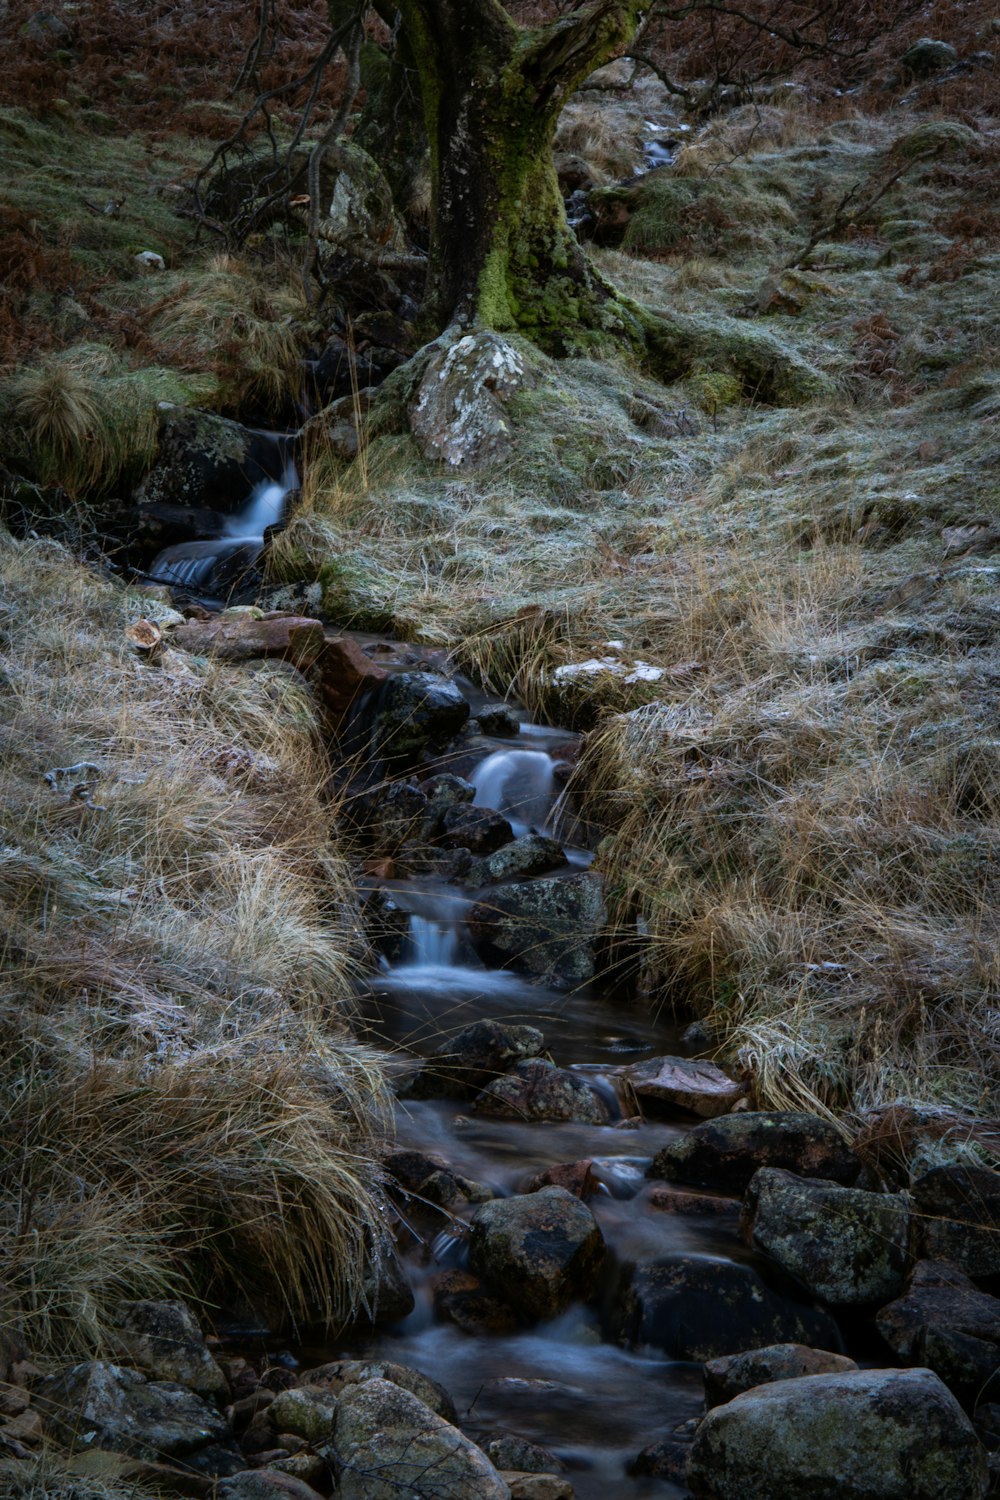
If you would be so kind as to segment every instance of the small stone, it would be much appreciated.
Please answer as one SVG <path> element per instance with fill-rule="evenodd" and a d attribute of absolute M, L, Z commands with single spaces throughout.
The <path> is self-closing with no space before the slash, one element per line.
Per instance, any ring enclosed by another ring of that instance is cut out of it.
<path fill-rule="evenodd" d="M 622 1069 L 622 1075 L 637 1097 L 686 1110 L 705 1118 L 714 1118 L 728 1113 L 736 1102 L 746 1093 L 746 1086 L 735 1081 L 712 1063 L 677 1057 L 663 1057 L 645 1060 Z"/>
<path fill-rule="evenodd" d="M 416 1368 L 387 1360 L 339 1360 L 303 1372 L 302 1381 L 313 1390 L 328 1390 L 336 1397 L 349 1387 L 374 1379 L 387 1380 L 409 1392 L 444 1420 L 453 1424 L 458 1422 L 453 1401 L 443 1386 Z"/>
<path fill-rule="evenodd" d="M 920 39 L 905 51 L 901 59 L 902 66 L 911 77 L 921 79 L 927 78 L 938 72 L 954 66 L 958 60 L 958 54 L 954 46 L 940 39 L 925 37 Z"/>
<path fill-rule="evenodd" d="M 657 1185 L 650 1188 L 646 1200 L 649 1207 L 658 1211 L 686 1216 L 739 1218 L 740 1206 L 738 1200 L 676 1189 L 665 1186 Z"/>
<path fill-rule="evenodd" d="M 462 1270 L 451 1270 L 443 1273 L 435 1279 L 433 1286 L 434 1312 L 439 1319 L 453 1323 L 467 1333 L 479 1336 L 512 1333 L 518 1326 L 518 1316 L 510 1304 L 488 1289 L 480 1278 Z"/>
<path fill-rule="evenodd" d="M 583 1201 L 588 1200 L 598 1189 L 599 1184 L 593 1172 L 593 1163 L 590 1158 L 578 1162 L 559 1164 L 535 1175 L 530 1181 L 526 1190 L 529 1193 L 538 1191 L 547 1186 L 559 1186 Z"/>
<path fill-rule="evenodd" d="M 511 1500 L 573 1500 L 574 1490 L 571 1484 L 564 1476 L 544 1473 L 511 1471 L 500 1471 L 500 1477 L 508 1484 Z"/>
<path fill-rule="evenodd" d="M 320 1496 L 312 1486 L 296 1476 L 273 1469 L 258 1469 L 244 1472 L 220 1481 L 217 1492 L 219 1500 L 320 1500 Z"/>
<path fill-rule="evenodd" d="M 520 732 L 520 722 L 514 710 L 504 703 L 481 708 L 477 714 L 478 722 L 483 733 L 492 737 L 508 738 L 517 736 Z"/>
<path fill-rule="evenodd" d="M 708 1361 L 704 1367 L 706 1402 L 709 1408 L 726 1402 L 752 1388 L 777 1381 L 815 1375 L 847 1372 L 859 1368 L 854 1361 L 837 1353 L 813 1349 L 801 1344 L 778 1344 Z"/>
<path fill-rule="evenodd" d="M 503 1433 L 484 1440 L 480 1445 L 496 1468 L 501 1471 L 515 1471 L 523 1473 L 554 1473 L 562 1468 L 561 1463 L 547 1450 L 513 1434 Z"/>
<path fill-rule="evenodd" d="M 476 807 L 468 804 L 456 804 L 446 810 L 441 820 L 441 839 L 447 846 L 465 848 L 478 855 L 489 855 L 512 841 L 514 837 L 509 821 L 493 809 Z"/>

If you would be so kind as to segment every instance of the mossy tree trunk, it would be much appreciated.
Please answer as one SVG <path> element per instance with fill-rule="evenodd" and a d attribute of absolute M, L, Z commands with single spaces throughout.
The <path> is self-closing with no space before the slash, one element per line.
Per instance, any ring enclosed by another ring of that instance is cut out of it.
<path fill-rule="evenodd" d="M 432 185 L 430 258 L 426 318 L 435 331 L 456 320 L 501 330 L 521 329 L 554 353 L 579 346 L 603 331 L 641 342 L 642 332 L 614 293 L 593 270 L 568 223 L 552 159 L 552 139 L 563 103 L 590 72 L 628 47 L 647 4 L 626 0 L 591 0 L 573 13 L 544 26 L 523 29 L 512 21 L 498 0 L 394 0 L 419 80 L 430 152 Z"/>

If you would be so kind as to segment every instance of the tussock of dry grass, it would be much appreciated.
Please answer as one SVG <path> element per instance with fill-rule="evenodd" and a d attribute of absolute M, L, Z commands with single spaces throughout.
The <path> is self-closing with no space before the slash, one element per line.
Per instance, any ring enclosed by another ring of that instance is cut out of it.
<path fill-rule="evenodd" d="M 347 1037 L 342 1018 L 357 950 L 353 891 L 329 838 L 330 812 L 318 796 L 325 777 L 309 695 L 293 672 L 278 665 L 232 671 L 169 650 L 153 665 L 133 655 L 124 638 L 127 623 L 156 605 L 88 575 L 51 543 L 16 543 L 0 532 L 3 697 L 0 713 L 2 972 L 0 991 L 5 1207 L 0 1229 L 6 1268 L 0 1319 L 22 1327 L 32 1348 L 85 1352 L 99 1347 L 115 1300 L 175 1291 L 216 1299 L 240 1292 L 299 1319 L 332 1320 L 346 1313 L 383 1238 L 372 1153 L 384 1116 L 385 1098 L 376 1061 Z"/>

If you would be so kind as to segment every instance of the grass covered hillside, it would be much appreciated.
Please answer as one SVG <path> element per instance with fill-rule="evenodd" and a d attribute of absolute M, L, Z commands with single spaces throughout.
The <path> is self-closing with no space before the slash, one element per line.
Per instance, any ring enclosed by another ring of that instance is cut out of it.
<path fill-rule="evenodd" d="M 758 1107 L 803 1107 L 834 1117 L 883 1157 L 915 1168 L 969 1152 L 995 1157 L 1000 1143 L 1000 421 L 998 24 L 981 5 L 928 7 L 886 38 L 850 89 L 803 59 L 749 96 L 705 92 L 696 48 L 679 93 L 655 71 L 615 62 L 566 104 L 555 161 L 602 281 L 662 315 L 673 353 L 658 369 L 597 338 L 557 359 L 511 333 L 527 376 L 504 407 L 505 444 L 479 468 L 431 462 L 401 414 L 402 371 L 365 393 L 356 368 L 389 348 L 398 367 L 422 343 L 415 308 L 382 262 L 333 266 L 321 297 L 310 278 L 303 212 L 233 234 L 270 139 L 291 146 L 307 82 L 253 124 L 232 160 L 251 171 L 196 204 L 191 187 L 255 96 L 308 73 L 327 13 L 311 3 L 254 58 L 254 7 L 220 2 L 189 25 L 169 6 L 63 5 L 42 25 L 27 0 L 10 0 L 0 21 L 20 49 L 0 85 L 0 1112 L 0 1323 L 38 1352 L 105 1349 L 115 1302 L 161 1294 L 245 1302 L 335 1322 L 358 1297 L 384 1242 L 378 1167 L 388 1108 L 379 1062 L 350 1038 L 349 994 L 364 955 L 315 704 L 291 667 L 137 650 L 128 627 L 170 607 L 120 566 L 135 487 L 157 455 L 161 403 L 204 408 L 255 426 L 305 427 L 302 498 L 268 553 L 268 587 L 307 584 L 326 622 L 447 648 L 454 666 L 548 721 L 586 732 L 571 787 L 595 832 L 617 974 L 651 1006 L 703 1024 L 715 1056 L 749 1081 Z M 310 403 L 302 369 L 335 333 L 351 351 L 353 456 Z M 898 59 L 930 29 L 955 48 L 955 69 L 908 75 Z M 325 74 L 302 150 L 335 123 L 348 65 Z M 406 232 L 426 240 L 426 203 L 413 199 Z"/>

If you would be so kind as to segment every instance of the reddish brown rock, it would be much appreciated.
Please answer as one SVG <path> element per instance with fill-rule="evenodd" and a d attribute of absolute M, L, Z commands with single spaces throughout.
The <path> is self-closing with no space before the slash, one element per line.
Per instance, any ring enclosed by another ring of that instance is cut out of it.
<path fill-rule="evenodd" d="M 452 1270 L 444 1273 L 434 1281 L 434 1309 L 439 1318 L 453 1322 L 464 1331 L 473 1334 L 498 1334 L 511 1332 L 517 1327 L 518 1318 L 510 1304 L 486 1289 L 478 1277 L 466 1271 Z"/>
<path fill-rule="evenodd" d="M 326 634 L 312 673 L 314 688 L 323 706 L 334 721 L 339 721 L 350 706 L 360 694 L 375 687 L 388 676 L 387 671 L 372 661 L 356 641 L 348 637 Z"/>
<path fill-rule="evenodd" d="M 597 1191 L 598 1183 L 593 1173 L 591 1158 L 575 1162 L 557 1164 L 535 1175 L 528 1184 L 527 1192 L 532 1193 L 549 1186 L 562 1187 L 580 1199 L 586 1201 Z"/>
<path fill-rule="evenodd" d="M 657 1211 L 687 1216 L 729 1216 L 738 1219 L 740 1208 L 739 1200 L 706 1194 L 685 1191 L 666 1186 L 657 1185 L 650 1189 L 647 1199 L 648 1206 Z"/>
<path fill-rule="evenodd" d="M 705 1061 L 676 1057 L 661 1057 L 642 1061 L 623 1069 L 623 1076 L 638 1099 L 686 1110 L 706 1119 L 726 1115 L 746 1093 L 746 1086 L 735 1081 L 713 1064 Z"/>
<path fill-rule="evenodd" d="M 169 640 L 172 646 L 197 654 L 209 655 L 222 660 L 238 662 L 266 658 L 288 659 L 301 668 L 311 667 L 325 647 L 323 627 L 319 621 L 295 615 L 282 615 L 260 618 L 248 613 L 224 613 L 207 619 L 191 619 L 171 631 Z"/>

